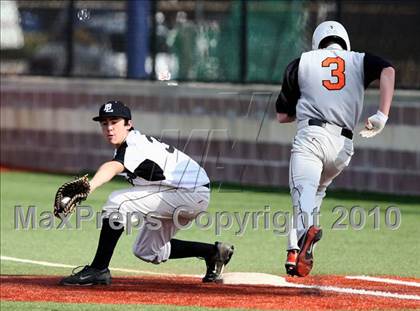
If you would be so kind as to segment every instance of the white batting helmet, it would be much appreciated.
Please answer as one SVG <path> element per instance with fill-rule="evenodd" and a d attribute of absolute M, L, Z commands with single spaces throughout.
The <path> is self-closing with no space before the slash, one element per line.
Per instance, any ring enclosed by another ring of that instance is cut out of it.
<path fill-rule="evenodd" d="M 346 50 L 350 51 L 350 41 L 346 30 L 343 25 L 335 21 L 325 21 L 318 25 L 313 34 L 312 41 L 312 49 L 314 50 L 319 49 L 322 44 L 322 41 L 328 38 L 329 40 L 330 38 L 334 39 Z"/>

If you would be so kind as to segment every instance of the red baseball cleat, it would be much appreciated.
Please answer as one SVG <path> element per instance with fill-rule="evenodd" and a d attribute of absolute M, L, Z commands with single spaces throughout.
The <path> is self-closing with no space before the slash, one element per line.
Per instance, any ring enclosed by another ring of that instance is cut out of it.
<path fill-rule="evenodd" d="M 285 265 L 287 275 L 294 276 L 296 275 L 296 265 L 298 257 L 298 250 L 289 250 L 287 254 L 287 259 Z"/>
<path fill-rule="evenodd" d="M 307 276 L 310 272 L 313 266 L 313 252 L 315 244 L 321 239 L 322 235 L 322 229 L 318 227 L 310 226 L 303 238 L 301 245 L 301 249 L 297 257 L 297 259 L 295 271 L 297 276 L 303 277 Z"/>

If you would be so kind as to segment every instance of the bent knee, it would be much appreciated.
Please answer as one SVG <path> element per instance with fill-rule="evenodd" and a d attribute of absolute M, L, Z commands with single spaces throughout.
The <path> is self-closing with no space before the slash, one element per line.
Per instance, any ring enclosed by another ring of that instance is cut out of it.
<path fill-rule="evenodd" d="M 139 248 L 133 247 L 133 254 L 138 258 L 146 262 L 155 264 L 159 264 L 164 261 L 162 257 L 159 252 L 155 252 L 155 251 L 149 248 Z"/>
<path fill-rule="evenodd" d="M 112 192 L 108 197 L 107 201 L 105 205 L 109 205 L 118 207 L 119 206 L 125 201 L 127 200 L 127 196 L 126 195 L 127 191 L 124 189 L 122 190 L 117 190 Z"/>

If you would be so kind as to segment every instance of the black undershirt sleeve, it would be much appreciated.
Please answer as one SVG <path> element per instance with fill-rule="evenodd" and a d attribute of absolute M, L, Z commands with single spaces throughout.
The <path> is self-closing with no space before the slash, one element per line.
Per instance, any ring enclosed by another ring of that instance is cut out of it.
<path fill-rule="evenodd" d="M 286 113 L 287 115 L 292 117 L 296 115 L 296 105 L 299 98 L 301 94 L 300 93 L 298 82 L 298 70 L 299 66 L 300 58 L 297 58 L 290 63 L 285 70 L 283 78 L 282 89 L 277 99 L 276 104 L 276 113 Z"/>
<path fill-rule="evenodd" d="M 380 78 L 381 73 L 383 69 L 389 67 L 393 67 L 392 64 L 385 60 L 379 57 L 369 53 L 365 53 L 364 60 L 364 87 L 367 88 L 371 82 L 372 82 Z"/>

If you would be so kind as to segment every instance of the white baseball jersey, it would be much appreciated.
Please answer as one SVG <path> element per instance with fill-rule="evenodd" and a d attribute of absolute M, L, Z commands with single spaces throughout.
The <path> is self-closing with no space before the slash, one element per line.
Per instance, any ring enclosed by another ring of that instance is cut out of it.
<path fill-rule="evenodd" d="M 192 188 L 208 184 L 210 181 L 205 171 L 199 164 L 184 153 L 171 146 L 163 143 L 153 137 L 141 134 L 138 130 L 131 130 L 128 135 L 125 141 L 119 148 L 115 150 L 114 160 L 118 161 L 124 165 L 125 170 L 122 174 L 134 185 L 148 185 L 157 184 L 180 188 Z"/>
<path fill-rule="evenodd" d="M 285 71 L 282 89 L 277 100 L 276 109 L 278 113 L 286 113 L 290 116 L 296 116 L 297 121 L 316 119 L 345 128 L 353 131 L 362 113 L 363 105 L 364 90 L 373 81 L 379 78 L 382 69 L 392 65 L 383 59 L 368 53 L 361 53 L 336 49 L 320 49 L 304 53 L 289 64 Z"/>
<path fill-rule="evenodd" d="M 337 50 L 321 49 L 301 54 L 298 73 L 298 81 L 301 95 L 297 103 L 296 112 L 296 116 L 297 120 L 315 119 L 327 121 L 329 123 L 353 130 L 359 119 L 363 108 L 364 86 L 364 76 L 363 65 L 364 53 L 351 52 L 342 50 Z"/>

